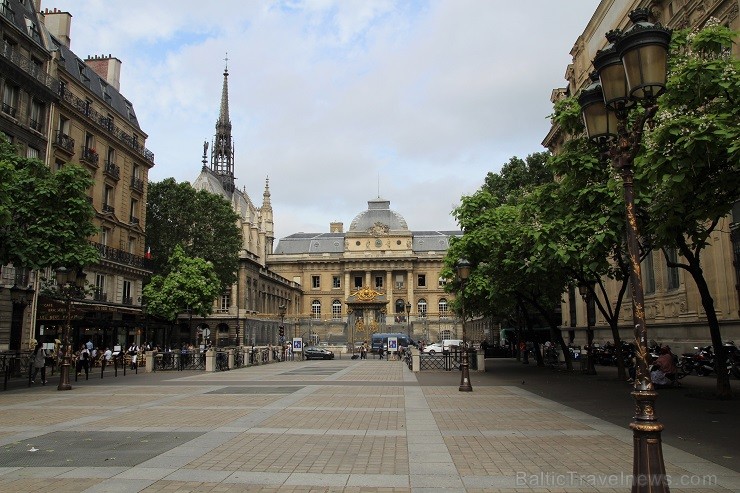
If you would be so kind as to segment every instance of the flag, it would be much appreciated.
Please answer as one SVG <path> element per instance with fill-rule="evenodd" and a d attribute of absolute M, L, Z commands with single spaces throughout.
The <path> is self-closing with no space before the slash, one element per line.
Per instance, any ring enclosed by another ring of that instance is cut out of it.
<path fill-rule="evenodd" d="M 152 258 L 151 251 L 151 247 L 149 246 L 146 251 L 145 255 L 145 259 L 149 260 Z"/>

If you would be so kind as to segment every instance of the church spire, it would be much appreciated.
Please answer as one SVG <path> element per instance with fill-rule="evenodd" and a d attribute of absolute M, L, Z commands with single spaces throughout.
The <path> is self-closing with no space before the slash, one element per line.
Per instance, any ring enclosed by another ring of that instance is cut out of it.
<path fill-rule="evenodd" d="M 226 63 L 223 75 L 224 77 L 219 116 L 216 126 L 216 132 L 211 152 L 211 168 L 214 173 L 218 175 L 225 190 L 229 193 L 233 193 L 235 188 L 234 181 L 234 151 L 231 132 L 232 128 L 231 122 L 229 117 L 228 100 L 228 55 L 225 59 Z"/>

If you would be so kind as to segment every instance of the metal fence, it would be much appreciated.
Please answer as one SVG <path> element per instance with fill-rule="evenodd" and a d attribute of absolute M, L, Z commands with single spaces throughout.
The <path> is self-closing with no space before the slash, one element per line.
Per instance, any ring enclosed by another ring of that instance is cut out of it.
<path fill-rule="evenodd" d="M 446 371 L 459 370 L 462 357 L 462 351 L 457 349 L 445 352 L 442 354 L 437 353 L 433 355 L 421 353 L 420 357 L 420 371 L 430 371 L 441 370 Z M 471 349 L 468 353 L 468 362 L 470 370 L 477 370 L 477 352 Z"/>

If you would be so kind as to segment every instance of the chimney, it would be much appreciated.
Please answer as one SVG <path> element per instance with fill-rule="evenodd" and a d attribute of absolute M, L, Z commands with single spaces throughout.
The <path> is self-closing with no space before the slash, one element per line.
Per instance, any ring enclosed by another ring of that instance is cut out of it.
<path fill-rule="evenodd" d="M 92 56 L 88 56 L 85 62 L 95 73 L 105 80 L 112 87 L 113 87 L 120 92 L 120 82 L 121 60 L 108 54 L 109 55 Z"/>
<path fill-rule="evenodd" d="M 71 42 L 70 33 L 72 16 L 70 13 L 56 9 L 50 10 L 48 8 L 43 11 L 40 11 L 41 17 L 48 31 L 66 46 L 70 48 Z"/>
<path fill-rule="evenodd" d="M 330 232 L 333 233 L 343 233 L 343 223 L 341 222 L 331 222 L 330 225 Z"/>

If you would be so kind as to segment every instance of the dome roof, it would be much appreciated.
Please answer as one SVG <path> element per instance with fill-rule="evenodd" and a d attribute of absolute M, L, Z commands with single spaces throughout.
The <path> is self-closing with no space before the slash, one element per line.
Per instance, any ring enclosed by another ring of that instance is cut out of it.
<path fill-rule="evenodd" d="M 390 201 L 379 198 L 368 201 L 368 209 L 357 215 L 350 224 L 349 232 L 375 232 L 408 231 L 408 227 L 404 218 L 398 213 L 390 209 Z"/>

